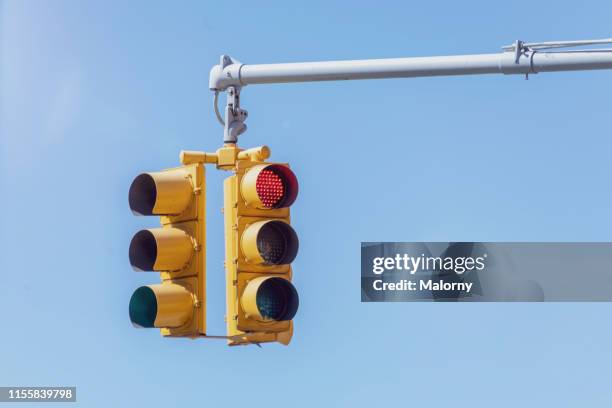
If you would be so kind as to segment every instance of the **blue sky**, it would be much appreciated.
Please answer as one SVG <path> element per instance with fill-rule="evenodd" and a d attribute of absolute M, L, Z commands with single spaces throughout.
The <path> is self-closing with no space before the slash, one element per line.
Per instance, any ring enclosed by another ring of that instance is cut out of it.
<path fill-rule="evenodd" d="M 0 1 L 0 249 L 0 307 L 3 324 L 0 352 L 0 385 L 77 385 L 79 407 L 128 406 L 128 400 L 143 406 L 217 406 L 222 403 L 249 406 L 378 406 L 396 404 L 420 406 L 608 406 L 612 400 L 610 385 L 611 304 L 360 304 L 360 241 L 612 241 L 610 133 L 610 71 L 535 75 L 529 79 L 499 76 L 253 86 L 244 88 L 242 102 L 250 114 L 242 146 L 270 145 L 273 160 L 289 162 L 300 180 L 301 192 L 291 214 L 302 245 L 293 270 L 301 301 L 292 345 L 228 348 L 223 342 L 162 339 L 156 330 L 135 330 L 129 323 L 126 306 L 135 287 L 157 281 L 157 275 L 132 272 L 127 259 L 128 244 L 135 231 L 157 224 L 154 218 L 134 217 L 128 209 L 127 190 L 138 173 L 176 166 L 180 149 L 214 151 L 222 142 L 222 130 L 215 120 L 207 87 L 209 69 L 224 52 L 246 63 L 259 63 L 497 52 L 515 39 L 535 41 L 610 37 L 610 1 L 486 1 L 378 2 L 373 6 L 360 2 L 179 2 L 57 2 Z M 208 325 L 210 333 L 222 333 L 224 308 L 222 181 L 229 174 L 208 168 Z"/>

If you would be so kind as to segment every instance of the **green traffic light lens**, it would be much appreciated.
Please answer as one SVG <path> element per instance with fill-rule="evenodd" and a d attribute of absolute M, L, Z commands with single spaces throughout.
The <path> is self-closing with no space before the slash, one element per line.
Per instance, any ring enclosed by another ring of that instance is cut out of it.
<path fill-rule="evenodd" d="M 153 290 L 147 286 L 142 286 L 135 291 L 130 299 L 129 310 L 130 320 L 134 326 L 148 328 L 153 328 L 157 313 L 157 300 Z"/>
<path fill-rule="evenodd" d="M 266 320 L 284 321 L 293 319 L 298 309 L 299 301 L 297 292 L 293 285 L 288 280 L 281 278 L 272 278 L 265 281 L 258 289 L 256 297 L 256 302 L 261 316 Z"/>

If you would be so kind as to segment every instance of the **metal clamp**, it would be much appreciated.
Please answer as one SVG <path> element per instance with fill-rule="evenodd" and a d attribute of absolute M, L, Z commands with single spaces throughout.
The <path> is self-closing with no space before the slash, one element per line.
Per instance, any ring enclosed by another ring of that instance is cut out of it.
<path fill-rule="evenodd" d="M 539 42 L 529 43 L 525 43 L 522 41 L 517 41 L 511 45 L 502 47 L 503 51 L 516 51 L 519 47 L 523 49 L 529 49 L 533 51 L 562 48 L 570 48 L 584 46 L 590 46 L 604 44 L 612 44 L 612 38 L 608 38 L 606 39 L 588 40 L 566 41 Z M 603 51 L 601 50 L 596 50 L 592 49 L 590 50 L 582 50 L 578 52 L 586 52 Z M 605 51 L 610 51 L 610 49 L 605 49 Z"/>
<path fill-rule="evenodd" d="M 227 55 L 222 55 L 220 59 L 220 63 L 212 68 L 210 75 L 209 84 L 210 89 L 214 91 L 214 98 L 213 102 L 215 114 L 219 122 L 224 128 L 224 143 L 231 144 L 236 144 L 239 135 L 245 132 L 248 126 L 244 123 L 249 113 L 244 109 L 240 108 L 240 94 L 241 86 L 239 77 L 242 64 L 233 58 Z M 224 118 L 221 114 L 218 107 L 218 96 L 221 91 L 227 92 L 227 98 Z"/>
<path fill-rule="evenodd" d="M 529 43 L 519 40 L 515 41 L 513 44 L 502 47 L 503 52 L 514 52 L 514 62 L 517 66 L 521 64 L 520 60 L 522 56 L 529 58 L 529 71 L 524 73 L 527 80 L 530 73 L 536 73 L 533 63 L 533 57 L 537 51 L 566 48 L 571 48 L 604 44 L 612 44 L 612 38 L 606 38 L 608 39 L 589 40 L 567 41 L 537 42 Z M 585 49 L 581 50 L 568 50 L 556 51 L 556 52 L 587 53 L 600 52 L 604 51 L 607 52 L 612 51 L 612 49 Z M 553 51 L 547 51 L 547 53 L 556 53 Z"/>
<path fill-rule="evenodd" d="M 237 60 L 228 55 L 222 55 L 220 58 L 220 63 L 212 68 L 209 75 L 209 89 L 215 91 L 224 91 L 230 86 L 237 86 L 239 87 L 245 85 L 241 82 L 240 75 L 243 64 Z"/>
<path fill-rule="evenodd" d="M 240 135 L 248 129 L 244 122 L 247 118 L 248 112 L 240 107 L 240 87 L 229 86 L 227 90 L 227 100 L 225 112 L 224 135 L 224 143 L 236 144 L 239 135 Z"/>
<path fill-rule="evenodd" d="M 224 128 L 224 143 L 229 144 L 236 144 L 239 136 L 247 130 L 247 125 L 244 123 L 248 116 L 248 112 L 240 107 L 240 87 L 231 86 L 226 89 L 227 95 L 227 100 L 225 110 L 225 118 L 223 118 L 219 111 L 218 104 L 218 91 L 215 91 L 214 99 L 213 103 L 216 116 L 218 121 Z"/>
<path fill-rule="evenodd" d="M 533 47 L 532 49 L 532 44 L 526 43 L 521 40 L 517 40 L 511 45 L 502 47 L 503 52 L 513 52 L 514 54 L 513 60 L 515 65 L 521 65 L 521 57 L 525 57 L 529 59 L 529 65 L 528 70 L 524 72 L 526 81 L 527 79 L 528 81 L 530 73 L 537 73 L 534 68 L 533 63 L 533 55 L 537 52 Z"/>

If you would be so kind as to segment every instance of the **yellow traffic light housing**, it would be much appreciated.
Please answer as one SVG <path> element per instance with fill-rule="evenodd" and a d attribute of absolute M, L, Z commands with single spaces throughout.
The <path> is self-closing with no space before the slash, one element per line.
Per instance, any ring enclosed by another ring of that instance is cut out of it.
<path fill-rule="evenodd" d="M 160 328 L 162 335 L 177 337 L 195 337 L 204 336 L 206 332 L 206 319 L 205 296 L 206 291 L 205 238 L 205 171 L 203 163 L 190 163 L 183 166 L 158 172 L 144 173 L 135 178 L 129 190 L 129 206 L 136 215 L 160 215 L 161 227 L 142 230 L 136 233 L 132 239 L 129 250 L 129 261 L 136 271 L 159 271 L 163 283 L 139 287 L 131 297 L 129 308 L 130 319 L 135 326 Z"/>
<path fill-rule="evenodd" d="M 298 180 L 287 164 L 263 162 L 262 156 L 270 154 L 266 147 L 239 152 L 236 148 L 234 174 L 226 179 L 224 185 L 224 206 L 226 245 L 227 333 L 230 345 L 250 344 L 276 341 L 286 345 L 290 342 L 293 331 L 292 320 L 297 311 L 299 302 L 298 293 L 291 282 L 292 276 L 291 262 L 296 258 L 299 244 L 297 235 L 290 224 L 290 208 L 298 194 Z"/>
<path fill-rule="evenodd" d="M 298 236 L 290 225 L 290 208 L 298 194 L 297 178 L 287 164 L 265 162 L 271 153 L 266 146 L 243 150 L 230 143 L 213 153 L 186 151 L 181 152 L 181 167 L 150 173 L 143 173 L 134 179 L 129 192 L 129 204 L 135 215 L 160 216 L 161 226 L 138 231 L 133 237 L 129 249 L 130 264 L 136 271 L 155 271 L 160 273 L 162 283 L 139 287 L 132 295 L 129 307 L 130 319 L 135 326 L 160 328 L 162 335 L 177 337 L 202 337 L 227 339 L 229 345 L 257 344 L 267 342 L 290 343 L 293 333 L 293 320 L 299 305 L 298 293 L 292 283 L 292 264 L 298 252 Z M 205 165 L 209 163 L 234 173 L 224 182 L 224 200 L 226 255 L 227 332 L 225 336 L 211 336 L 206 334 L 205 203 Z"/>

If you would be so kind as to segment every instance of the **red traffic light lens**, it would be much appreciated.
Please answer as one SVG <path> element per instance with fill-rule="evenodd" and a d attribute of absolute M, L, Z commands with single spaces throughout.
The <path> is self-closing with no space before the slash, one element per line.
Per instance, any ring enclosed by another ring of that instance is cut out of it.
<path fill-rule="evenodd" d="M 285 195 L 285 187 L 282 179 L 277 173 L 269 169 L 263 169 L 257 177 L 256 186 L 257 192 L 261 201 L 266 208 L 274 208 Z"/>
<path fill-rule="evenodd" d="M 296 199 L 298 191 L 298 184 L 296 176 L 288 167 L 277 165 L 270 165 L 261 170 L 257 176 L 256 183 L 256 192 L 264 208 L 281 208 L 290 206 Z"/>

